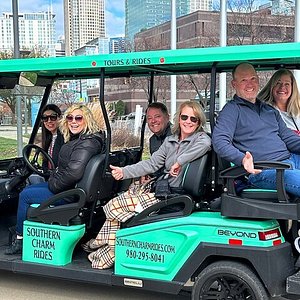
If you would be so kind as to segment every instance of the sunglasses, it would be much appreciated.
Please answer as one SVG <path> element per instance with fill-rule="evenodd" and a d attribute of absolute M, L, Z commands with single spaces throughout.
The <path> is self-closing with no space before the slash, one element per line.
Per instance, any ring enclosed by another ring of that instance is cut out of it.
<path fill-rule="evenodd" d="M 189 117 L 190 119 L 190 121 L 194 123 L 197 123 L 199 120 L 197 117 L 185 115 L 180 115 L 180 119 L 184 121 L 186 121 Z"/>
<path fill-rule="evenodd" d="M 58 115 L 54 114 L 50 115 L 42 115 L 41 120 L 44 122 L 48 122 L 50 118 L 51 121 L 56 121 L 58 119 Z"/>
<path fill-rule="evenodd" d="M 76 122 L 82 122 L 83 118 L 83 117 L 82 115 L 78 115 L 74 116 L 72 115 L 68 115 L 67 114 L 66 119 L 68 122 L 73 122 L 74 119 Z"/>

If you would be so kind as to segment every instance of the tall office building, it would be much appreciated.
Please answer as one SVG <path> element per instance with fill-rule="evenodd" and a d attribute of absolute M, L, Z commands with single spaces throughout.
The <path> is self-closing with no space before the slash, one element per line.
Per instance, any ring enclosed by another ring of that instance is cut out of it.
<path fill-rule="evenodd" d="M 168 21 L 171 19 L 171 0 L 125 0 L 125 35 L 127 39 L 133 40 L 134 35 L 142 30 L 150 28 L 158 25 Z M 182 16 L 190 13 L 197 10 L 211 10 L 212 6 L 212 0 L 176 0 L 176 17 Z"/>
<path fill-rule="evenodd" d="M 105 0 L 64 0 L 64 20 L 66 47 L 66 55 L 74 55 L 74 51 L 84 46 L 88 42 L 96 38 L 101 37 L 105 37 L 105 17 L 104 13 L 105 7 Z"/>
<path fill-rule="evenodd" d="M 34 51 L 43 55 L 55 56 L 55 15 L 49 10 L 48 12 L 28 13 L 18 13 L 19 21 L 19 37 L 20 51 Z M 0 17 L 0 51 L 13 51 L 14 47 L 13 30 L 13 13 L 3 13 L 3 17 Z"/>

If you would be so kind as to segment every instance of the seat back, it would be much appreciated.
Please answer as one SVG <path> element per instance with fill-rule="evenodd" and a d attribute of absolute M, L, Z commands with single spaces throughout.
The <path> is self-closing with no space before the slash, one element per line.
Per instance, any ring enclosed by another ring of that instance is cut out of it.
<path fill-rule="evenodd" d="M 98 198 L 100 193 L 100 189 L 104 165 L 105 159 L 105 154 L 97 154 L 90 159 L 85 169 L 84 174 L 81 180 L 76 184 L 75 188 L 80 188 L 85 191 L 86 195 L 86 202 L 93 202 L 97 201 Z"/>
<path fill-rule="evenodd" d="M 71 224 L 81 224 L 86 223 L 88 229 L 91 225 L 94 215 L 94 211 L 98 201 L 102 195 L 100 189 L 104 189 L 105 183 L 102 179 L 104 164 L 105 166 L 105 154 L 97 154 L 90 159 L 85 169 L 82 179 L 77 183 L 75 188 L 54 195 L 39 205 L 29 207 L 27 214 L 27 218 L 32 221 L 42 222 L 48 224 L 70 225 Z M 66 204 L 58 205 L 53 205 L 59 200 L 66 200 Z"/>
<path fill-rule="evenodd" d="M 184 174 L 182 184 L 183 189 L 190 195 L 194 198 L 195 197 L 199 197 L 204 195 L 205 193 L 205 184 L 207 180 L 208 174 L 208 164 L 211 153 L 209 152 L 208 152 L 201 157 L 189 163 L 186 168 Z"/>

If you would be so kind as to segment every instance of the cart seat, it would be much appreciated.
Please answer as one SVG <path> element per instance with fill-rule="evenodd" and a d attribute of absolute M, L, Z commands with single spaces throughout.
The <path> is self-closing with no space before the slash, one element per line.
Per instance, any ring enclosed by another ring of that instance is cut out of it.
<path fill-rule="evenodd" d="M 162 200 L 146 209 L 129 220 L 129 221 L 122 225 L 122 228 L 126 228 L 135 226 L 164 220 L 172 218 L 184 217 L 189 215 L 193 212 L 195 201 L 199 201 L 204 196 L 205 190 L 204 186 L 207 178 L 208 165 L 211 153 L 209 152 L 188 164 L 185 170 L 182 185 L 182 187 L 186 193 L 174 195 L 168 199 Z M 174 207 L 178 207 L 179 205 L 181 209 L 170 210 L 165 208 Z M 159 211 L 164 213 L 155 213 Z"/>
<path fill-rule="evenodd" d="M 88 229 L 91 226 L 92 220 L 98 200 L 105 196 L 110 189 L 110 185 L 114 184 L 111 176 L 106 177 L 101 176 L 104 172 L 105 154 L 99 154 L 92 157 L 86 166 L 83 177 L 77 184 L 75 188 L 73 189 L 62 192 L 51 197 L 46 201 L 39 205 L 34 205 L 28 208 L 27 219 L 33 221 L 49 224 L 68 225 L 81 224 L 85 223 Z M 66 200 L 66 204 L 54 206 L 55 202 L 62 199 Z"/>
<path fill-rule="evenodd" d="M 255 162 L 255 168 L 271 168 L 276 169 L 276 190 L 250 189 L 247 188 L 238 194 L 236 191 L 235 184 L 238 179 L 244 176 L 248 175 L 244 168 L 235 166 L 222 171 L 220 177 L 224 179 L 225 188 L 221 198 L 221 212 L 223 216 L 231 217 L 248 218 L 270 219 L 287 220 L 300 220 L 300 204 L 289 197 L 284 188 L 284 170 L 290 168 L 290 164 L 279 162 Z"/>

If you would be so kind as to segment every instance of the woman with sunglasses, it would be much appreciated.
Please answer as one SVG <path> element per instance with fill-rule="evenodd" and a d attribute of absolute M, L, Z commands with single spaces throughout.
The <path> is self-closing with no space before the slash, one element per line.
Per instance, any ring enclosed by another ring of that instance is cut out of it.
<path fill-rule="evenodd" d="M 41 118 L 42 124 L 42 148 L 50 155 L 53 161 L 56 168 L 58 161 L 58 154 L 62 145 L 64 144 L 64 140 L 62 135 L 59 129 L 59 122 L 61 118 L 61 110 L 57 105 L 53 104 L 47 104 L 42 110 L 42 114 Z"/>
<path fill-rule="evenodd" d="M 61 110 L 57 105 L 53 104 L 48 104 L 43 107 L 41 114 L 42 130 L 42 148 L 49 154 L 52 159 L 54 163 L 54 167 L 57 167 L 58 159 L 58 154 L 62 145 L 64 144 L 64 140 L 62 135 L 59 129 L 59 123 L 61 116 Z M 36 174 L 32 174 L 28 179 L 30 184 L 34 184 L 46 181 L 44 178 Z M 43 169 L 48 169 L 48 161 L 44 159 L 43 164 Z"/>
<path fill-rule="evenodd" d="M 163 167 L 165 175 L 168 176 L 168 180 L 172 193 L 183 193 L 181 186 L 184 170 L 188 163 L 202 156 L 211 149 L 211 139 L 203 130 L 206 121 L 205 116 L 198 102 L 190 101 L 186 101 L 180 105 L 174 119 L 174 125 L 172 129 L 172 135 L 167 137 L 158 150 L 154 152 L 150 159 L 138 162 L 137 164 L 127 166 L 122 168 L 114 166 L 110 166 L 112 170 L 112 176 L 117 180 L 119 180 L 138 177 L 153 173 Z M 93 268 L 105 269 L 111 267 L 114 262 L 115 236 L 117 231 L 120 227 L 121 222 L 124 222 L 143 210 L 159 201 L 151 190 L 140 186 L 136 189 L 130 189 L 126 192 L 111 200 L 103 207 L 106 217 L 106 221 L 95 239 L 93 239 L 82 245 L 83 249 L 88 252 L 92 252 L 88 256 Z"/>
<path fill-rule="evenodd" d="M 32 204 L 39 204 L 55 194 L 74 188 L 76 184 L 82 177 L 86 166 L 91 157 L 104 151 L 104 135 L 100 130 L 90 110 L 84 105 L 75 104 L 66 110 L 60 122 L 59 128 L 64 138 L 65 144 L 62 146 L 58 156 L 58 166 L 50 175 L 48 182 L 41 183 L 28 186 L 20 193 L 17 217 L 16 234 L 10 247 L 6 250 L 5 254 L 19 254 L 22 250 L 23 228 L 23 223 L 26 217 L 28 207 Z M 59 205 L 65 203 L 64 201 L 59 201 L 55 204 Z"/>

